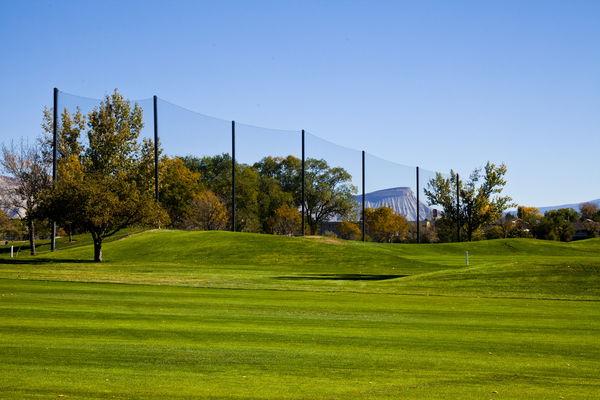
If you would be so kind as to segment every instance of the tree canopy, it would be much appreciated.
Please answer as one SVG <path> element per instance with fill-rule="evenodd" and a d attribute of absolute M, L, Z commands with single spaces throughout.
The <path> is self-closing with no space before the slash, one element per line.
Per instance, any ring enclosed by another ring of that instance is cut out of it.
<path fill-rule="evenodd" d="M 70 140 L 78 146 L 70 145 L 71 155 L 60 160 L 61 167 L 58 171 L 63 171 L 54 187 L 45 198 L 45 209 L 48 216 L 61 224 L 72 224 L 90 233 L 94 243 L 94 260 L 100 263 L 103 259 L 102 244 L 104 239 L 129 226 L 143 224 L 155 225 L 168 220 L 168 216 L 155 201 L 151 188 L 148 164 L 152 158 L 153 147 L 150 142 L 139 141 L 139 136 L 143 126 L 141 109 L 137 104 L 133 106 L 117 90 L 107 97 L 87 115 L 87 142 L 83 144 L 72 130 L 60 130 L 59 142 Z"/>
<path fill-rule="evenodd" d="M 510 197 L 500 195 L 506 183 L 504 177 L 507 171 L 506 165 L 502 164 L 498 166 L 492 163 L 488 162 L 483 169 L 479 168 L 475 169 L 466 181 L 460 179 L 455 172 L 451 171 L 449 179 L 439 173 L 428 182 L 425 194 L 430 205 L 439 205 L 443 207 L 443 213 L 442 217 L 466 232 L 467 240 L 471 241 L 475 232 L 485 225 L 493 222 L 499 218 L 503 212 L 514 205 Z"/>

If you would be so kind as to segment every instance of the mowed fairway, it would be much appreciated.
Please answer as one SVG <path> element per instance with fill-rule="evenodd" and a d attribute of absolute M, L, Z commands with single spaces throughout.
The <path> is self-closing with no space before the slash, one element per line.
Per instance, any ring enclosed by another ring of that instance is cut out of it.
<path fill-rule="evenodd" d="M 600 239 L 568 244 L 527 240 L 502 240 L 467 244 L 395 245 L 353 243 L 320 238 L 293 238 L 221 232 L 181 232 L 155 231 L 106 244 L 106 263 L 99 265 L 87 262 L 93 252 L 88 245 L 32 257 L 0 258 L 0 398 L 157 399 L 600 399 Z M 471 253 L 471 266 L 464 266 L 464 251 Z"/>

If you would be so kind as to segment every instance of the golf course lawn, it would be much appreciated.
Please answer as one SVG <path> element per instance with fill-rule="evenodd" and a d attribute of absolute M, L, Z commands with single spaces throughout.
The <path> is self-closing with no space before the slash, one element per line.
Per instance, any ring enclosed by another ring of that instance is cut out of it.
<path fill-rule="evenodd" d="M 421 245 L 357 243 L 318 237 L 296 238 L 225 232 L 150 231 L 105 244 L 105 264 L 89 263 L 94 250 L 87 244 L 10 260 L 6 252 L 0 253 L 0 398 L 5 399 L 435 399 L 600 399 L 600 239 L 569 243 L 514 239 L 469 243 Z M 470 254 L 470 265 L 465 265 L 465 251 Z"/>

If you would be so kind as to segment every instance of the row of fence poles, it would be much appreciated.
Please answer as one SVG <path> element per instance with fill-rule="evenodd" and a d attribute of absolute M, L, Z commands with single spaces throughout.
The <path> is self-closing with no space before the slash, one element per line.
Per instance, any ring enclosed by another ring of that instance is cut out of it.
<path fill-rule="evenodd" d="M 159 194 L 159 144 L 158 121 L 158 106 L 157 102 L 158 98 L 155 94 L 153 97 L 153 120 L 154 142 L 154 166 L 155 198 L 157 202 L 160 201 Z M 231 152 L 232 166 L 231 173 L 232 177 L 231 192 L 231 202 L 232 206 L 231 213 L 232 220 L 231 225 L 231 231 L 236 232 L 236 158 L 235 121 L 231 121 Z M 58 102 L 59 90 L 54 87 L 53 96 L 53 145 L 52 182 L 57 182 L 58 134 Z M 305 222 L 306 218 L 305 195 L 305 131 L 301 130 L 301 221 L 302 235 L 305 235 Z M 365 210 L 366 206 L 365 179 L 365 151 L 362 151 L 362 177 L 361 181 L 362 185 L 361 219 L 362 241 L 366 241 L 366 229 Z M 416 170 L 416 237 L 417 243 L 421 243 L 420 216 L 420 193 L 419 168 L 417 165 Z M 459 214 L 460 204 L 460 192 L 459 176 L 457 172 L 456 181 L 457 233 L 457 241 L 460 241 L 460 218 Z M 56 243 L 57 225 L 53 220 L 51 232 L 51 251 L 56 250 Z"/>

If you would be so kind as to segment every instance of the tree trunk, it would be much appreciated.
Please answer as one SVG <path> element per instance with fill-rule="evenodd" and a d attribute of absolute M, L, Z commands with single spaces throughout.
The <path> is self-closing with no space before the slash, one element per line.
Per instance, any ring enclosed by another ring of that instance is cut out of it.
<path fill-rule="evenodd" d="M 97 262 L 103 262 L 102 251 L 102 238 L 98 237 L 94 237 L 93 239 L 94 243 L 94 261 Z"/>
<path fill-rule="evenodd" d="M 36 255 L 35 242 L 35 231 L 33 219 L 29 219 L 28 222 L 29 237 L 30 249 L 30 254 L 32 255 Z"/>

